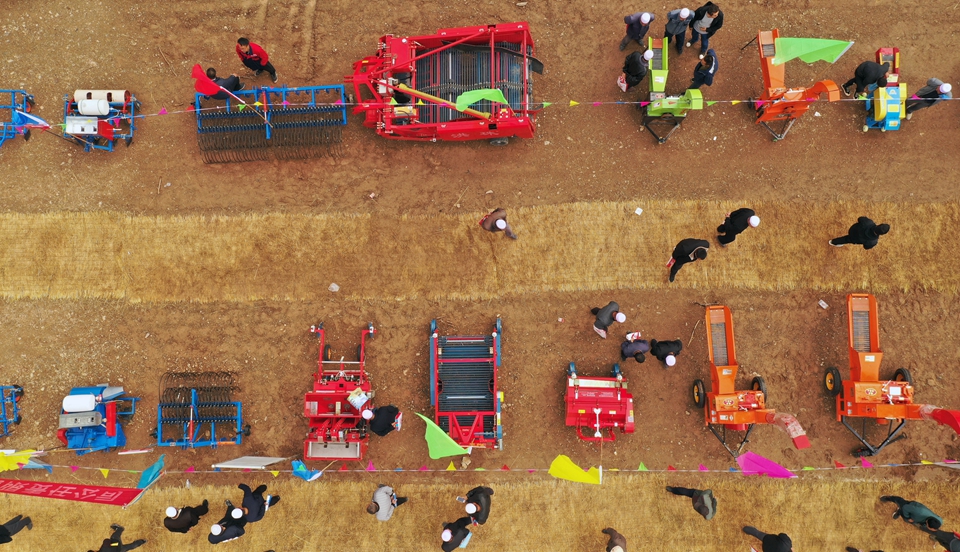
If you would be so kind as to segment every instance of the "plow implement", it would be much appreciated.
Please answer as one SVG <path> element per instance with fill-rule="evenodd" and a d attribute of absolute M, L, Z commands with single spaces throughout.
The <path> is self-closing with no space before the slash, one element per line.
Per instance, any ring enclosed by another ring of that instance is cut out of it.
<path fill-rule="evenodd" d="M 243 426 L 241 403 L 233 400 L 233 395 L 237 390 L 234 375 L 228 372 L 168 372 L 162 376 L 157 426 L 151 435 L 156 438 L 158 446 L 180 447 L 184 449 L 225 445 L 242 444 L 242 437 L 250 434 L 250 425 Z"/>
<path fill-rule="evenodd" d="M 633 399 L 632 394 L 627 391 L 627 382 L 623 381 L 623 377 L 619 365 L 615 363 L 610 377 L 579 376 L 574 363 L 571 362 L 568 368 L 565 401 L 565 426 L 575 427 L 579 438 L 585 441 L 614 441 L 616 437 L 615 429 L 619 428 L 624 434 L 633 434 L 635 426 Z M 583 428 L 588 428 L 588 434 L 584 434 Z"/>

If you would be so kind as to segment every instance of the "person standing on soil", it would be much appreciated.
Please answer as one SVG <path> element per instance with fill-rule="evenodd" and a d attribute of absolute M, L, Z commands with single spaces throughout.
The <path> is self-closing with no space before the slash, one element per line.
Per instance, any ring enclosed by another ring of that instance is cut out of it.
<path fill-rule="evenodd" d="M 937 542 L 949 552 L 960 552 L 960 533 L 937 530 L 935 531 L 923 530 L 930 535 L 930 539 Z"/>
<path fill-rule="evenodd" d="M 266 500 L 263 495 L 267 488 L 266 485 L 260 485 L 253 492 L 247 484 L 241 484 L 237 487 L 242 490 L 244 494 L 242 501 L 241 508 L 246 521 L 251 523 L 259 521 L 263 518 L 268 509 L 280 501 L 280 496 L 267 495 Z"/>
<path fill-rule="evenodd" d="M 651 340 L 650 345 L 650 351 L 654 356 L 668 367 L 673 367 L 676 363 L 676 358 L 680 353 L 682 349 L 682 342 L 678 339 L 670 341 L 663 341 Z"/>
<path fill-rule="evenodd" d="M 914 112 L 937 104 L 944 100 L 948 100 L 952 99 L 952 85 L 948 83 L 943 83 L 940 79 L 932 78 L 927 81 L 927 85 L 918 90 L 906 103 L 906 119 L 910 120 Z"/>
<path fill-rule="evenodd" d="M 627 335 L 626 340 L 621 343 L 621 360 L 624 361 L 631 356 L 639 363 L 645 362 L 645 354 L 649 352 L 651 348 L 650 343 L 646 340 L 639 339 L 641 332 L 634 332 Z"/>
<path fill-rule="evenodd" d="M 471 523 L 471 517 L 462 517 L 454 522 L 443 524 L 443 530 L 441 534 L 442 543 L 440 548 L 445 552 L 451 552 L 458 548 L 465 548 L 473 535 L 468 528 Z"/>
<path fill-rule="evenodd" d="M 854 96 L 858 99 L 865 98 L 864 94 L 868 86 L 874 84 L 878 87 L 886 86 L 888 74 L 889 76 L 890 63 L 886 62 L 882 65 L 872 61 L 867 61 L 860 64 L 855 70 L 854 76 L 841 87 L 845 95 L 849 97 L 851 93 L 848 88 L 852 85 L 856 86 Z"/>
<path fill-rule="evenodd" d="M 12 542 L 12 537 L 19 532 L 25 527 L 29 530 L 32 530 L 33 524 L 30 517 L 23 517 L 22 515 L 18 515 L 0 526 L 0 544 L 4 544 Z"/>
<path fill-rule="evenodd" d="M 396 429 L 399 410 L 395 405 L 388 405 L 371 409 L 364 410 L 362 414 L 363 418 L 368 421 L 370 430 L 378 436 L 385 436 Z"/>
<path fill-rule="evenodd" d="M 723 13 L 716 4 L 709 2 L 697 9 L 694 13 L 693 19 L 690 25 L 691 35 L 690 41 L 686 43 L 686 47 L 691 47 L 699 41 L 701 42 L 699 58 L 702 60 L 708 55 L 709 39 L 723 26 Z"/>
<path fill-rule="evenodd" d="M 714 78 L 718 69 L 718 59 L 713 49 L 709 49 L 705 57 L 701 55 L 701 60 L 695 68 L 691 84 L 689 88 L 694 89 L 698 89 L 703 85 L 711 86 Z"/>
<path fill-rule="evenodd" d="M 710 489 L 702 490 L 667 486 L 666 490 L 674 495 L 690 497 L 692 500 L 693 508 L 708 521 L 712 519 L 716 513 L 717 501 Z"/>
<path fill-rule="evenodd" d="M 898 496 L 880 496 L 879 501 L 886 503 L 895 503 L 897 507 L 892 516 L 894 520 L 900 517 L 906 522 L 909 523 L 922 530 L 925 528 L 932 530 L 939 530 L 942 524 L 943 519 L 921 503 L 914 501 L 908 501 Z"/>
<path fill-rule="evenodd" d="M 837 247 L 841 247 L 846 244 L 854 244 L 863 245 L 864 249 L 870 250 L 878 244 L 879 237 L 888 233 L 890 229 L 889 224 L 876 224 L 870 219 L 866 217 L 859 217 L 857 222 L 849 228 L 847 235 L 829 240 L 829 245 Z"/>
<path fill-rule="evenodd" d="M 606 547 L 606 552 L 626 552 L 627 543 L 625 537 L 612 528 L 609 527 L 602 530 L 603 533 L 608 535 L 609 537 Z"/>
<path fill-rule="evenodd" d="M 227 508 L 223 518 L 213 525 L 208 536 L 208 542 L 211 544 L 217 544 L 237 539 L 246 533 L 244 527 L 247 523 L 243 512 L 240 508 L 236 508 L 229 500 L 225 501 Z"/>
<path fill-rule="evenodd" d="M 235 74 L 233 74 L 229 77 L 223 78 L 218 77 L 215 69 L 211 67 L 206 70 L 206 76 L 213 82 L 227 91 L 232 92 L 244 89 L 244 85 L 240 81 L 239 77 Z M 212 99 L 227 100 L 232 96 L 222 90 L 221 91 L 211 96 Z"/>
<path fill-rule="evenodd" d="M 403 497 L 398 497 L 392 488 L 386 485 L 380 484 L 374 494 L 372 500 L 368 505 L 366 510 L 368 514 L 375 515 L 378 521 L 384 522 L 389 520 L 394 512 L 395 508 L 407 502 L 409 498 Z"/>
<path fill-rule="evenodd" d="M 626 86 L 625 92 L 640 84 L 648 72 L 648 62 L 653 56 L 652 50 L 648 50 L 642 54 L 638 51 L 633 52 L 626 57 L 621 78 Z"/>
<path fill-rule="evenodd" d="M 166 509 L 166 516 L 163 522 L 165 528 L 170 532 L 187 533 L 190 529 L 198 524 L 202 516 L 208 513 L 208 500 L 203 500 L 202 505 L 195 507 L 185 506 L 179 510 L 175 507 L 171 506 Z"/>
<path fill-rule="evenodd" d="M 513 233 L 513 230 L 507 220 L 507 210 L 500 207 L 498 207 L 480 220 L 480 227 L 489 232 L 503 232 L 506 236 L 512 240 L 517 239 L 517 235 Z"/>
<path fill-rule="evenodd" d="M 98 552 L 127 552 L 135 549 L 148 542 L 143 539 L 138 539 L 127 545 L 122 544 L 121 536 L 124 528 L 117 524 L 112 524 L 110 528 L 114 531 L 109 538 L 103 540 Z"/>
<path fill-rule="evenodd" d="M 717 227 L 718 236 L 717 239 L 721 246 L 724 247 L 735 240 L 737 236 L 749 227 L 754 228 L 759 227 L 760 219 L 752 209 L 746 208 L 741 208 L 727 214 L 723 224 Z"/>
<path fill-rule="evenodd" d="M 686 32 L 693 19 L 693 13 L 687 8 L 671 10 L 667 15 L 667 22 L 665 25 L 664 37 L 669 45 L 670 40 L 675 40 L 677 55 L 682 54 Z"/>
<path fill-rule="evenodd" d="M 592 308 L 590 313 L 596 316 L 593 328 L 604 340 L 607 336 L 607 329 L 612 325 L 614 321 L 621 323 L 625 323 L 626 319 L 625 315 L 619 311 L 620 307 L 616 302 L 612 301 L 602 308 Z"/>
<path fill-rule="evenodd" d="M 255 76 L 259 76 L 264 70 L 270 75 L 273 83 L 278 83 L 278 78 L 277 73 L 274 67 L 269 61 L 269 56 L 265 50 L 257 44 L 249 41 L 247 38 L 240 37 L 237 42 L 236 53 L 244 65 L 255 72 Z"/>
<path fill-rule="evenodd" d="M 669 278 L 669 282 L 674 282 L 676 275 L 683 265 L 699 260 L 705 259 L 710 245 L 708 241 L 691 238 L 687 238 L 680 241 L 674 249 L 671 259 L 666 265 L 671 268 Z"/>
<path fill-rule="evenodd" d="M 458 501 L 465 502 L 465 510 L 470 517 L 474 525 L 484 525 L 490 513 L 491 498 L 494 493 L 493 489 L 489 487 L 479 486 L 470 490 L 465 497 L 457 497 Z"/>
<path fill-rule="evenodd" d="M 655 15 L 648 12 L 638 12 L 624 17 L 624 22 L 626 25 L 626 34 L 620 43 L 619 50 L 623 51 L 627 48 L 631 41 L 635 41 L 643 48 L 643 39 L 648 31 L 650 23 L 655 20 Z"/>
<path fill-rule="evenodd" d="M 789 536 L 784 533 L 776 535 L 764 533 L 751 526 L 746 526 L 742 528 L 743 532 L 760 540 L 762 544 L 762 552 L 792 552 L 792 541 Z"/>

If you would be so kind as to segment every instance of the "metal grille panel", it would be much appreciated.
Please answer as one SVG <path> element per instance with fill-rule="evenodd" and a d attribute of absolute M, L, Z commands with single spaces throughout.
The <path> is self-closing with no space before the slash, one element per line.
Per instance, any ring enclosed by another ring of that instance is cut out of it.
<path fill-rule="evenodd" d="M 853 321 L 853 337 L 854 349 L 859 352 L 868 352 L 872 351 L 870 338 L 871 332 L 869 311 L 852 311 Z"/>
<path fill-rule="evenodd" d="M 714 365 L 719 366 L 728 366 L 728 360 L 727 340 L 725 323 L 711 323 L 712 352 Z"/>

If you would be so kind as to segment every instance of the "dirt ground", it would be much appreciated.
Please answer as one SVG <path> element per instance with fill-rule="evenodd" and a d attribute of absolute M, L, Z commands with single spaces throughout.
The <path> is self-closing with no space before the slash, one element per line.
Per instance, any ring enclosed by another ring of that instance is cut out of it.
<path fill-rule="evenodd" d="M 426 34 L 441 27 L 528 20 L 545 73 L 536 80 L 536 98 L 555 104 L 539 115 L 537 137 L 497 149 L 483 143 L 426 144 L 385 141 L 350 117 L 341 157 L 301 161 L 203 165 L 189 113 L 145 118 L 130 149 L 88 154 L 48 133 L 6 143 L 0 151 L 0 210 L 27 213 L 106 210 L 139 215 L 270 213 L 427 214 L 588 201 L 669 198 L 699 200 L 794 200 L 812 210 L 824 201 L 956 202 L 957 103 L 951 102 L 920 112 L 898 132 L 863 134 L 863 111 L 853 102 L 817 103 L 784 141 L 774 143 L 744 107 L 721 103 L 692 115 L 668 143 L 660 146 L 639 126 L 639 113 L 627 106 L 590 106 L 591 101 L 636 100 L 614 86 L 624 55 L 615 48 L 623 32 L 622 17 L 640 6 L 534 0 L 519 8 L 514 1 L 361 3 L 276 0 L 64 3 L 51 0 L 9 0 L 0 14 L 0 88 L 25 88 L 37 98 L 39 116 L 60 122 L 63 95 L 79 88 L 129 88 L 149 113 L 184 110 L 193 98 L 189 70 L 195 62 L 242 75 L 247 83 L 269 83 L 243 69 L 232 50 L 237 36 L 247 36 L 267 48 L 283 82 L 291 86 L 340 83 L 354 61 L 372 53 L 381 34 Z M 334 351 L 353 351 L 368 320 L 381 331 L 369 347 L 368 365 L 380 402 L 429 413 L 427 326 L 436 317 L 444 334 L 489 332 L 497 315 L 503 318 L 504 451 L 474 451 L 472 467 L 544 468 L 561 452 L 580 462 L 634 470 L 641 461 L 651 468 L 726 469 L 733 461 L 707 431 L 689 396 L 692 380 L 708 377 L 702 303 L 723 303 L 733 310 L 743 385 L 756 373 L 765 377 L 774 408 L 797 415 L 814 446 L 797 452 L 774 427 L 758 428 L 749 449 L 792 467 L 851 464 L 855 440 L 837 421 L 820 383 L 826 366 L 847 366 L 845 297 L 806 289 L 777 293 L 678 289 L 529 294 L 482 302 L 349 302 L 318 289 L 315 300 L 298 302 L 133 304 L 103 301 L 7 300 L 0 302 L 0 380 L 26 386 L 23 424 L 1 443 L 8 448 L 54 447 L 57 405 L 71 386 L 110 381 L 145 399 L 128 432 L 132 449 L 150 446 L 160 372 L 177 369 L 237 371 L 252 435 L 241 448 L 168 453 L 169 469 L 199 468 L 239 454 L 298 456 L 306 426 L 301 413 L 318 352 L 307 327 L 323 319 Z M 841 83 L 880 46 L 900 47 L 904 78 L 913 92 L 933 75 L 947 81 L 957 74 L 960 33 L 945 29 L 931 37 L 929 13 L 954 13 L 953 1 L 904 5 L 870 0 L 838 4 L 824 0 L 721 2 L 727 21 L 711 42 L 721 60 L 717 82 L 703 92 L 706 100 L 743 100 L 760 92 L 760 69 L 755 46 L 740 50 L 761 29 L 779 28 L 782 35 L 854 40 L 857 44 L 835 65 L 788 64 L 788 82 L 803 86 L 825 77 Z M 562 420 L 563 369 L 574 360 L 582 374 L 606 373 L 618 356 L 617 340 L 600 341 L 590 328 L 589 308 L 615 298 L 631 318 L 627 328 L 657 339 L 682 338 L 685 348 L 677 367 L 666 371 L 654 361 L 623 363 L 637 406 L 637 432 L 600 448 L 579 441 Z M 919 402 L 957 408 L 958 360 L 957 296 L 921 293 L 879 295 L 885 373 L 904 365 L 914 373 Z M 960 458 L 956 436 L 932 423 L 912 423 L 906 440 L 889 447 L 875 464 Z M 428 461 L 420 427 L 408 416 L 408 429 L 372 442 L 369 457 L 379 469 L 444 468 L 448 461 Z M 57 464 L 142 469 L 155 457 L 53 455 Z M 690 51 L 672 59 L 669 92 L 681 92 L 697 57 Z M 856 473 L 855 477 L 947 478 L 943 471 L 900 469 Z M 642 6 L 658 14 L 653 33 L 660 33 L 668 5 Z M 632 258 L 627 246 L 623 262 L 662 262 Z"/>

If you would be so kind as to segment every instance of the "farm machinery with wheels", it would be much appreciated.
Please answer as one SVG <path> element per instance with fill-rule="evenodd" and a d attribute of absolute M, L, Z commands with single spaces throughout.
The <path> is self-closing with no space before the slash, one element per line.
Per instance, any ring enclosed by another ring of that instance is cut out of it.
<path fill-rule="evenodd" d="M 204 447 L 216 448 L 223 445 L 241 445 L 243 437 L 250 435 L 250 426 L 243 423 L 242 404 L 232 398 L 237 389 L 234 373 L 226 372 L 168 372 L 162 376 L 160 383 L 160 400 L 158 407 L 157 427 L 151 434 L 157 441 L 157 446 L 179 447 L 185 449 Z"/>
<path fill-rule="evenodd" d="M 869 294 L 849 294 L 847 300 L 850 379 L 844 381 L 837 367 L 829 367 L 824 376 L 824 384 L 827 392 L 836 399 L 837 418 L 864 446 L 852 452 L 855 457 L 876 456 L 887 446 L 907 436 L 901 432 L 908 420 L 933 420 L 951 427 L 955 432 L 960 433 L 960 411 L 942 409 L 931 405 L 915 404 L 913 380 L 910 371 L 905 368 L 896 369 L 892 380 L 880 380 L 879 369 L 883 355 L 879 341 L 878 310 L 876 298 Z M 887 429 L 885 438 L 876 446 L 867 441 L 867 422 L 870 418 Z M 859 428 L 850 423 L 855 418 L 860 418 Z"/>
<path fill-rule="evenodd" d="M 572 361 L 568 366 L 565 402 L 565 426 L 576 427 L 577 435 L 581 440 L 602 442 L 616 440 L 615 428 L 626 434 L 633 434 L 635 426 L 635 421 L 632 395 L 627 389 L 619 364 L 614 364 L 611 377 L 579 376 L 575 365 Z M 589 435 L 582 432 L 585 427 L 590 429 Z"/>
<path fill-rule="evenodd" d="M 382 137 L 403 140 L 438 141 L 490 140 L 493 145 L 505 145 L 511 137 L 532 138 L 535 130 L 535 115 L 542 106 L 534 103 L 532 73 L 543 73 L 543 64 L 533 56 L 534 44 L 526 22 L 442 29 L 431 35 L 407 37 L 385 35 L 379 39 L 377 53 L 354 63 L 353 73 L 344 79 L 354 87 L 356 103 L 352 112 L 364 115 L 364 126 L 375 129 Z"/>
<path fill-rule="evenodd" d="M 49 125 L 31 114 L 35 104 L 34 96 L 23 90 L 0 90 L 0 114 L 7 111 L 0 120 L 0 147 L 5 142 L 14 138 L 19 135 L 23 137 L 26 142 L 31 138 L 30 128 L 49 128 Z"/>
<path fill-rule="evenodd" d="M 730 454 L 736 458 L 743 450 L 756 426 L 760 424 L 775 424 L 789 434 L 797 450 L 811 446 L 804 431 L 794 416 L 777 412 L 766 405 L 768 395 L 765 382 L 761 376 L 754 377 L 749 390 L 736 390 L 736 378 L 739 368 L 736 357 L 731 309 L 725 306 L 708 306 L 705 315 L 707 342 L 711 372 L 711 390 L 707 391 L 703 381 L 699 379 L 694 382 L 691 395 L 697 407 L 704 409 L 705 424 Z M 728 442 L 728 431 L 744 432 L 739 444 Z"/>
<path fill-rule="evenodd" d="M 665 39 L 657 39 L 650 37 L 648 41 L 648 49 L 654 54 L 649 63 L 650 77 L 649 83 L 650 89 L 649 102 L 646 106 L 643 121 L 644 127 L 657 139 L 659 144 L 665 143 L 674 132 L 678 129 L 690 110 L 703 110 L 703 100 L 701 91 L 697 89 L 687 89 L 682 96 L 668 96 L 665 91 L 668 74 L 668 55 L 669 45 Z M 665 134 L 658 133 L 657 128 L 666 130 Z"/>
<path fill-rule="evenodd" d="M 304 460 L 334 461 L 339 460 L 362 460 L 368 447 L 369 435 L 367 425 L 362 415 L 364 410 L 371 410 L 374 393 L 365 371 L 366 352 L 366 340 L 374 337 L 376 330 L 371 322 L 361 333 L 361 339 L 357 349 L 357 361 L 346 361 L 343 356 L 338 360 L 331 360 L 331 347 L 326 342 L 325 331 L 322 323 L 310 327 L 310 332 L 319 339 L 319 358 L 312 391 L 305 395 L 304 415 L 309 419 L 310 429 L 304 444 Z"/>
<path fill-rule="evenodd" d="M 96 386 L 75 388 L 63 399 L 57 436 L 60 441 L 79 455 L 122 447 L 127 443 L 122 424 L 134 416 L 139 398 L 125 396 L 123 388 L 101 384 Z"/>
<path fill-rule="evenodd" d="M 127 147 L 132 143 L 136 127 L 136 112 L 140 107 L 140 102 L 128 90 L 76 90 L 71 98 L 68 94 L 64 98 L 64 137 L 83 147 L 85 152 L 96 150 L 113 152 L 116 141 L 123 140 Z"/>
<path fill-rule="evenodd" d="M 501 350 L 502 322 L 498 317 L 492 334 L 475 336 L 439 336 L 436 320 L 432 320 L 430 326 L 431 402 L 435 408 L 435 423 L 462 447 L 471 447 L 503 449 L 503 432 L 501 414 L 504 394 L 497 389 L 498 368 L 501 364 Z"/>
<path fill-rule="evenodd" d="M 866 121 L 862 131 L 866 132 L 870 129 L 879 129 L 883 132 L 890 130 L 899 130 L 901 126 L 901 120 L 906 117 L 907 85 L 900 81 L 900 54 L 898 48 L 882 48 L 877 50 L 876 55 L 877 63 L 881 64 L 886 63 L 890 64 L 889 74 L 884 87 L 879 87 L 875 84 L 870 84 L 867 88 L 867 99 L 865 103 Z"/>
<path fill-rule="evenodd" d="M 2 436 L 9 436 L 10 425 L 19 425 L 22 420 L 19 410 L 19 403 L 24 395 L 24 388 L 18 385 L 11 385 L 7 386 L 0 386 L 0 427 L 2 427 Z"/>

